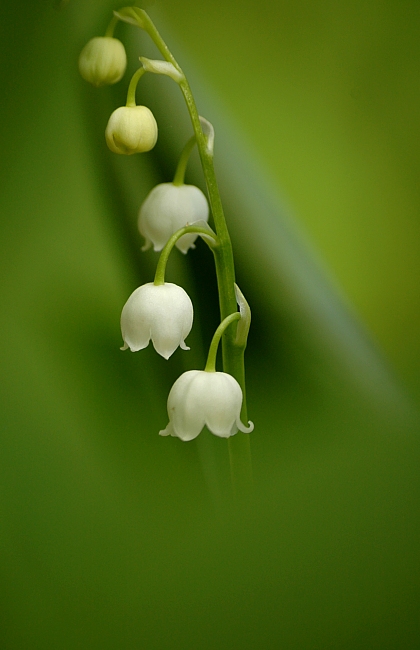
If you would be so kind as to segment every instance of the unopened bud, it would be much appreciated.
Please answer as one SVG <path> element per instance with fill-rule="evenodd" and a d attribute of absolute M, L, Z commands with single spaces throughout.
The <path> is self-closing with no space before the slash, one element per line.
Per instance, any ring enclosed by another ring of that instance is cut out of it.
<path fill-rule="evenodd" d="M 124 74 L 127 63 L 127 59 L 125 49 L 122 43 L 117 38 L 106 37 L 95 37 L 88 42 L 83 49 L 79 57 L 79 70 L 82 77 L 96 87 L 113 84 L 119 81 Z"/>
<path fill-rule="evenodd" d="M 128 155 L 136 153 L 146 152 L 152 149 L 156 143 L 158 134 L 158 129 L 157 124 L 152 112 L 146 106 L 126 106 L 117 108 L 111 115 L 106 128 L 105 135 L 108 146 L 113 152 Z"/>

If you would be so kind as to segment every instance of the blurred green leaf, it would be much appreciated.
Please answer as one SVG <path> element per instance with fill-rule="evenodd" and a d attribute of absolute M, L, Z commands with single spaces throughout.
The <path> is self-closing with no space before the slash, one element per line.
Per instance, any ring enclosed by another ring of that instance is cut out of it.
<path fill-rule="evenodd" d="M 1 290 L 1 448 L 2 648 L 38 648 L 222 648 L 414 648 L 418 637 L 418 450 L 418 414 L 388 364 L 311 249 L 249 145 L 206 84 L 196 64 L 179 50 L 179 57 L 192 82 L 202 113 L 215 124 L 217 165 L 238 261 L 238 282 L 254 310 L 247 364 L 250 414 L 256 425 L 252 438 L 256 483 L 255 508 L 238 513 L 231 502 L 226 442 L 204 434 L 190 444 L 159 438 L 156 432 L 166 424 L 165 402 L 170 385 L 182 370 L 203 365 L 205 351 L 218 318 L 212 263 L 204 247 L 171 261 L 170 277 L 191 293 L 197 314 L 188 354 L 177 352 L 168 364 L 150 349 L 135 355 L 120 352 L 119 315 L 126 298 L 137 285 L 151 279 L 156 259 L 152 251 L 141 256 L 135 223 L 139 204 L 154 183 L 168 179 L 189 128 L 172 80 L 145 79 L 142 98 L 158 115 L 161 140 L 153 154 L 127 159 L 108 153 L 102 135 L 109 111 L 124 99 L 124 86 L 94 91 L 77 78 L 77 55 L 85 40 L 106 28 L 106 9 L 117 4 L 72 2 L 60 13 L 48 3 L 4 9 L 2 49 L 11 65 L 3 67 L 2 171 Z M 238 12 L 233 3 L 226 3 L 224 16 L 234 11 L 239 31 L 246 27 L 251 5 Z M 162 7 L 162 32 L 178 26 L 171 7 Z M 154 49 L 126 29 L 132 47 L 149 57 Z M 258 27 L 275 39 L 276 27 L 269 15 Z M 319 25 L 306 3 L 300 10 L 313 30 Z M 191 167 L 190 178 L 201 184 L 201 174 Z"/>

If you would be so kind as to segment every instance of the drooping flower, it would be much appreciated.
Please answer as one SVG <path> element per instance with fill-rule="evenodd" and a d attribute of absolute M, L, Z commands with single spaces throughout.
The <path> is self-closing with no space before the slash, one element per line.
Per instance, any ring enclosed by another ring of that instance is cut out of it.
<path fill-rule="evenodd" d="M 185 340 L 192 328 L 193 316 L 193 308 L 191 300 L 183 288 L 171 283 L 166 283 L 159 285 L 148 283 L 136 289 L 129 298 L 123 308 L 121 316 L 121 327 L 124 343 L 123 350 L 129 348 L 133 352 L 146 348 L 151 338 L 155 350 L 167 360 L 179 346 L 186 351 L 190 348 L 185 344 Z"/>
<path fill-rule="evenodd" d="M 240 414 L 243 397 L 242 391 L 237 381 L 229 374 L 222 372 L 213 372 L 192 370 L 184 373 L 175 382 L 169 394 L 167 406 L 168 410 L 169 422 L 166 428 L 158 433 L 163 436 L 175 436 L 186 442 L 196 438 L 205 425 L 215 435 L 223 438 L 227 438 L 236 434 L 238 430 L 249 434 L 255 426 L 250 421 L 247 428 L 240 420 Z"/>
<path fill-rule="evenodd" d="M 121 41 L 115 38 L 106 36 L 92 38 L 85 46 L 82 50 L 79 57 L 79 72 L 84 79 L 97 87 L 105 85 L 110 85 L 119 81 L 124 74 L 127 63 L 127 59 L 124 46 Z"/>
<path fill-rule="evenodd" d="M 175 185 L 171 183 L 162 183 L 153 188 L 144 201 L 139 211 L 138 227 L 140 232 L 146 240 L 143 250 L 148 249 L 153 242 L 154 251 L 160 251 L 175 232 L 186 225 L 199 221 L 208 221 L 209 209 L 206 197 L 200 189 L 193 185 Z M 194 242 L 198 235 L 193 233 L 183 235 L 175 244 L 185 255 L 189 248 L 194 248 Z"/>
<path fill-rule="evenodd" d="M 111 115 L 108 122 L 105 133 L 106 141 L 110 150 L 116 153 L 129 155 L 149 151 L 155 146 L 158 134 L 158 129 L 157 124 L 152 112 L 146 106 L 124 106 L 116 109 Z"/>

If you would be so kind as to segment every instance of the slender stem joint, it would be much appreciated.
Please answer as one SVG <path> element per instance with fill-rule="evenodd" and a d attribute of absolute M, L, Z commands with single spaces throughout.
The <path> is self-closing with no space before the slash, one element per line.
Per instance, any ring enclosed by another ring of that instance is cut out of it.
<path fill-rule="evenodd" d="M 126 107 L 136 107 L 136 101 L 135 97 L 136 93 L 137 85 L 139 81 L 146 72 L 145 68 L 141 67 L 134 73 L 130 82 L 129 87 L 127 92 L 127 96 Z"/>
<path fill-rule="evenodd" d="M 184 184 L 185 173 L 189 158 L 193 148 L 196 143 L 196 138 L 194 134 L 187 142 L 181 154 L 176 171 L 173 181 L 174 186 L 180 186 Z"/>
<path fill-rule="evenodd" d="M 165 272 L 168 259 L 172 250 L 179 238 L 188 233 L 198 233 L 211 248 L 217 246 L 217 236 L 208 225 L 205 221 L 196 222 L 196 225 L 186 226 L 178 230 L 173 234 L 164 247 L 160 255 L 155 274 L 154 283 L 156 285 L 162 285 L 165 281 Z"/>
<path fill-rule="evenodd" d="M 216 368 L 216 361 L 218 346 L 221 338 L 226 329 L 232 324 L 230 323 L 240 320 L 241 316 L 240 312 L 235 312 L 223 320 L 221 324 L 217 328 L 212 340 L 209 350 L 205 371 L 210 372 L 215 372 Z"/>

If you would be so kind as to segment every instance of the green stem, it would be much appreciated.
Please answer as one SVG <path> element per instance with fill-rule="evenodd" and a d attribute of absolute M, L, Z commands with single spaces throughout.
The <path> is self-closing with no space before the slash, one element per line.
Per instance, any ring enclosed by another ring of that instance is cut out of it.
<path fill-rule="evenodd" d="M 187 80 L 181 68 L 165 43 L 146 11 L 128 6 L 117 13 L 135 20 L 139 27 L 148 33 L 166 61 L 170 62 L 182 75 L 179 85 L 184 96 L 194 131 L 207 187 L 208 195 L 218 239 L 218 246 L 214 248 L 215 263 L 219 295 L 221 321 L 236 311 L 237 306 L 234 288 L 235 278 L 234 262 L 231 242 L 224 214 L 213 163 L 213 153 L 207 146 L 206 138 L 203 132 L 194 98 Z M 236 493 L 247 493 L 252 482 L 252 469 L 250 443 L 250 436 L 239 434 L 228 439 L 231 462 L 232 479 Z M 235 341 L 235 328 L 228 328 L 224 333 L 222 339 L 223 361 L 223 369 L 237 380 L 243 391 L 243 402 L 241 414 L 242 421 L 248 422 L 246 399 L 244 359 L 244 346 L 238 346 Z"/>
<path fill-rule="evenodd" d="M 205 371 L 210 372 L 216 372 L 216 361 L 218 346 L 221 338 L 223 334 L 232 322 L 239 320 L 241 316 L 239 312 L 235 312 L 223 320 L 221 324 L 217 328 L 212 340 L 209 350 Z"/>
<path fill-rule="evenodd" d="M 105 33 L 105 37 L 110 37 L 112 38 L 114 34 L 114 30 L 119 20 L 115 15 L 111 20 L 107 28 Z"/>
<path fill-rule="evenodd" d="M 165 284 L 165 272 L 168 259 L 171 252 L 178 239 L 186 234 L 193 233 L 197 233 L 212 238 L 217 245 L 217 238 L 210 228 L 207 229 L 191 225 L 193 226 L 186 226 L 180 229 L 173 234 L 164 247 L 160 255 L 155 274 L 154 283 L 156 286 Z M 211 245 L 212 249 L 215 245 Z M 209 245 L 209 242 L 205 239 Z"/>
<path fill-rule="evenodd" d="M 142 76 L 146 73 L 146 70 L 141 66 L 134 74 L 130 82 L 129 87 L 127 92 L 127 96 L 126 107 L 136 107 L 136 100 L 135 98 L 137 85 Z"/>
<path fill-rule="evenodd" d="M 235 275 L 233 255 L 231 242 L 225 219 L 214 168 L 212 152 L 208 150 L 194 98 L 187 80 L 181 68 L 164 41 L 150 18 L 144 10 L 129 8 L 132 16 L 136 16 L 139 26 L 147 32 L 165 59 L 171 63 L 182 75 L 182 79 L 179 84 L 188 108 L 197 143 L 207 187 L 210 205 L 219 242 L 219 245 L 215 251 L 215 260 L 220 302 L 220 312 L 222 320 L 235 311 L 237 307 L 234 289 Z M 244 381 L 244 374 L 241 368 L 243 364 L 243 350 L 240 355 L 232 351 L 235 345 L 233 332 L 229 330 L 225 334 L 222 341 L 223 349 L 223 362 L 224 370 L 239 380 Z M 121 9 L 119 13 L 124 13 Z"/>
<path fill-rule="evenodd" d="M 189 139 L 184 148 L 181 154 L 176 171 L 173 182 L 174 186 L 180 186 L 184 184 L 184 181 L 186 169 L 191 152 L 196 142 L 196 138 L 195 135 Z"/>

